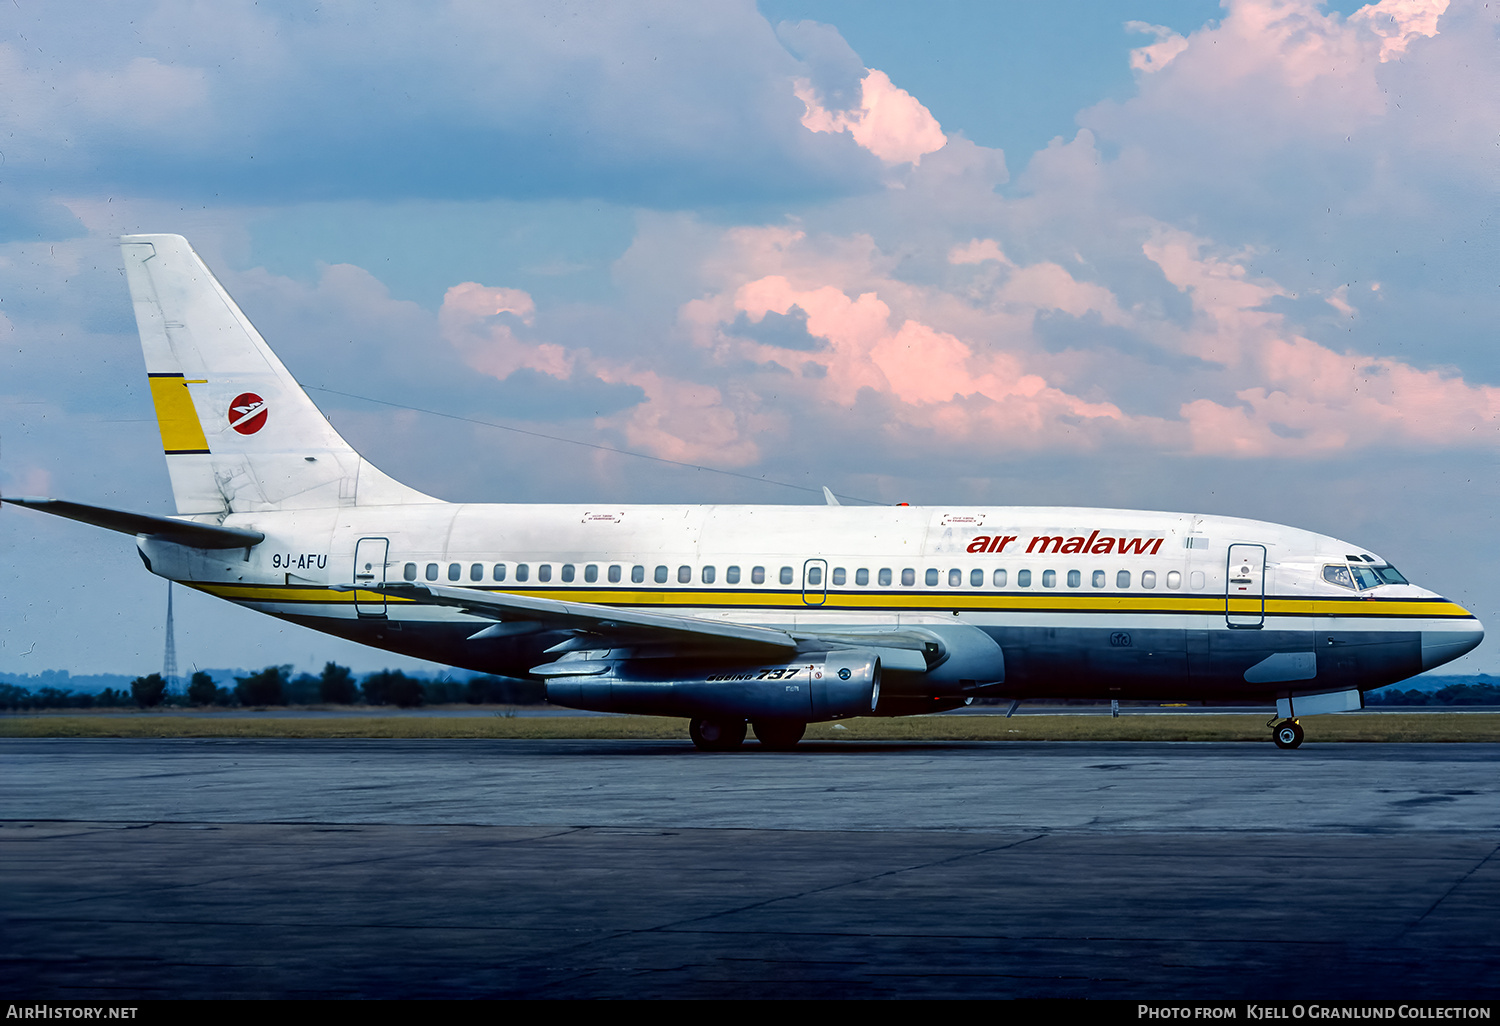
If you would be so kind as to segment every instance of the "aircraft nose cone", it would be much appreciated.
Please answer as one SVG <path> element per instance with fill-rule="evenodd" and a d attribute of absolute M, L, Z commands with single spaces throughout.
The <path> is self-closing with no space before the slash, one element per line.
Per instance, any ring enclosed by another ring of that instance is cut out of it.
<path fill-rule="evenodd" d="M 1455 624 L 1453 630 L 1421 631 L 1421 663 L 1424 672 L 1456 659 L 1477 647 L 1484 638 L 1484 629 L 1476 619 Z"/>

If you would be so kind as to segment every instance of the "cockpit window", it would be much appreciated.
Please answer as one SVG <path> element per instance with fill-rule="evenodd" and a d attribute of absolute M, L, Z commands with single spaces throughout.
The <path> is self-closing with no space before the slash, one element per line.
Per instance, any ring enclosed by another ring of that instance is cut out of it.
<path fill-rule="evenodd" d="M 1351 575 L 1347 566 L 1339 565 L 1324 566 L 1323 577 L 1325 581 L 1352 590 L 1355 586 Z"/>
<path fill-rule="evenodd" d="M 1323 580 L 1339 586 L 1352 589 L 1365 590 L 1388 584 L 1408 584 L 1407 580 L 1393 567 L 1388 565 L 1374 566 L 1357 565 L 1359 566 L 1328 565 L 1323 568 Z"/>

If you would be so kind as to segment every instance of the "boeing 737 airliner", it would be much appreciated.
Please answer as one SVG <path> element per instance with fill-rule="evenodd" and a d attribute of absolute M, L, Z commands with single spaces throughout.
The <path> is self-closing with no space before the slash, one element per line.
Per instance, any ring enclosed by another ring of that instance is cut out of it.
<path fill-rule="evenodd" d="M 486 673 L 544 679 L 549 701 L 574 708 L 684 717 L 699 748 L 726 750 L 743 744 L 748 721 L 761 745 L 782 750 L 798 743 L 808 722 L 948 710 L 981 697 L 1276 701 L 1273 740 L 1287 749 L 1302 743 L 1301 715 L 1360 708 L 1363 692 L 1441 665 L 1475 648 L 1484 630 L 1469 611 L 1409 581 L 1385 560 L 1357 545 L 1295 528 L 1230 517 L 1087 508 L 453 504 L 404 487 L 369 464 L 338 435 L 184 239 L 173 235 L 124 236 L 122 250 L 178 515 L 161 518 L 40 497 L 3 500 L 133 535 L 146 568 L 162 577 L 271 615 L 371 646 Z"/>

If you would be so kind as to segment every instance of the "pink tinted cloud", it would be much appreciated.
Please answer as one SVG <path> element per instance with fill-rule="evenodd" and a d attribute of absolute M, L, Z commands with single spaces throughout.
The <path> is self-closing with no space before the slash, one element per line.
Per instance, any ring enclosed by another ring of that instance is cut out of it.
<path fill-rule="evenodd" d="M 1399 57 L 1406 52 L 1408 44 L 1418 37 L 1432 38 L 1437 35 L 1439 18 L 1448 10 L 1450 0 L 1380 0 L 1357 11 L 1349 17 L 1350 24 L 1362 24 L 1381 38 L 1380 59 L 1383 63 Z"/>
<path fill-rule="evenodd" d="M 1252 279 L 1241 261 L 1202 253 L 1208 241 L 1176 229 L 1161 228 L 1141 247 L 1145 256 L 1157 265 L 1166 279 L 1191 298 L 1195 316 L 1187 330 L 1164 330 L 1160 337 L 1170 338 L 1173 347 L 1212 362 L 1238 367 L 1250 351 L 1282 330 L 1282 317 L 1263 308 L 1270 300 L 1287 292 L 1273 281 Z"/>
<path fill-rule="evenodd" d="M 535 322 L 535 302 L 526 291 L 467 282 L 448 289 L 438 318 L 442 335 L 473 369 L 502 380 L 525 367 L 565 381 L 579 369 L 607 383 L 637 385 L 645 394 L 646 400 L 612 417 L 600 418 L 599 426 L 619 429 L 629 445 L 669 459 L 737 466 L 753 463 L 760 456 L 755 442 L 744 435 L 737 414 L 726 405 L 719 388 L 672 376 L 658 369 L 604 358 L 586 349 L 569 348 L 555 343 L 521 339 L 499 315 L 508 313 L 527 326 Z"/>
<path fill-rule="evenodd" d="M 614 417 L 601 419 L 600 423 L 620 427 L 629 445 L 669 459 L 722 466 L 747 466 L 760 459 L 760 449 L 740 416 L 726 404 L 722 391 L 713 385 L 666 376 L 654 370 L 614 364 L 602 364 L 595 371 L 603 381 L 635 385 L 645 391 L 646 401 Z"/>
<path fill-rule="evenodd" d="M 494 318 L 509 313 L 528 326 L 534 321 L 535 306 L 531 296 L 522 290 L 485 286 L 471 281 L 448 288 L 439 315 L 439 326 L 444 338 L 456 348 L 469 367 L 502 380 L 524 367 L 561 379 L 570 378 L 575 364 L 574 357 L 564 347 L 549 343 L 534 343 L 519 338 L 507 323 Z"/>
<path fill-rule="evenodd" d="M 747 341 L 733 345 L 735 352 L 797 372 L 813 363 L 825 371 L 806 385 L 821 401 L 849 408 L 862 390 L 888 395 L 904 405 L 899 414 L 908 423 L 962 436 L 994 422 L 1037 436 L 1052 433 L 1060 417 L 1123 423 L 1126 418 L 1114 404 L 1088 401 L 1049 384 L 1044 376 L 1027 370 L 1021 357 L 1004 351 L 977 351 L 973 343 L 910 317 L 893 326 L 892 309 L 873 291 L 852 298 L 833 285 L 798 290 L 785 276 L 773 275 L 746 283 L 735 292 L 731 308 L 721 311 L 721 325 L 739 313 L 758 323 L 769 313 L 786 314 L 795 307 L 805 312 L 807 332 L 825 341 L 827 346 L 812 352 Z"/>
<path fill-rule="evenodd" d="M 895 86 L 884 72 L 870 68 L 861 83 L 861 102 L 858 108 L 847 111 L 832 111 L 824 108 L 809 80 L 799 79 L 794 83 L 794 93 L 807 107 L 801 123 L 811 131 L 828 133 L 849 132 L 856 142 L 888 164 L 919 164 L 922 156 L 940 149 L 948 142 L 939 124 L 928 109 L 907 92 Z"/>
<path fill-rule="evenodd" d="M 1167 27 L 1139 21 L 1128 21 L 1125 26 L 1128 32 L 1155 35 L 1158 42 L 1130 51 L 1130 65 L 1133 70 L 1146 73 L 1160 71 L 1188 47 L 1188 40 Z"/>
<path fill-rule="evenodd" d="M 1206 242 L 1181 232 L 1162 231 L 1146 247 L 1147 255 L 1193 300 L 1193 325 L 1176 340 L 1191 352 L 1226 364 L 1220 379 L 1235 391 L 1235 406 L 1201 398 L 1185 403 L 1179 411 L 1188 428 L 1189 449 L 1196 453 L 1229 456 L 1311 456 L 1347 449 L 1384 445 L 1441 448 L 1493 447 L 1500 442 L 1500 388 L 1469 384 L 1460 376 L 1440 370 L 1422 370 L 1397 359 L 1336 351 L 1296 333 L 1281 314 L 1263 309 L 1267 300 L 1287 292 L 1273 282 L 1250 280 L 1239 262 L 1203 253 Z M 1341 289 L 1326 300 L 1346 317 L 1354 314 Z M 1162 323 L 1163 337 L 1172 337 L 1172 328 Z"/>
<path fill-rule="evenodd" d="M 978 264 L 990 261 L 994 261 L 1007 266 L 1013 266 L 1011 261 L 1003 252 L 996 240 L 975 238 L 965 245 L 952 247 L 948 255 L 948 262 L 955 265 Z"/>

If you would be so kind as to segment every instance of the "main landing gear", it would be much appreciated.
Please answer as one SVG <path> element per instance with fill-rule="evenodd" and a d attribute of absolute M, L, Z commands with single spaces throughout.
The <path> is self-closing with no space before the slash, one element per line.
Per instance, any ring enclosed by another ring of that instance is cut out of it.
<path fill-rule="evenodd" d="M 727 751 L 739 748 L 743 743 L 746 736 L 746 722 L 742 719 L 715 719 L 695 718 L 690 721 L 689 730 L 693 742 L 698 749 L 706 751 Z"/>
<path fill-rule="evenodd" d="M 1304 732 L 1299 722 L 1293 718 L 1274 722 L 1273 729 L 1273 739 L 1277 747 L 1284 749 L 1297 749 L 1304 740 Z"/>
<path fill-rule="evenodd" d="M 702 751 L 730 751 L 742 747 L 747 733 L 747 725 L 744 719 L 721 719 L 695 718 L 690 721 L 689 732 L 695 746 Z M 757 720 L 752 723 L 756 738 L 763 748 L 775 751 L 788 751 L 795 747 L 805 733 L 806 723 L 794 720 Z"/>

